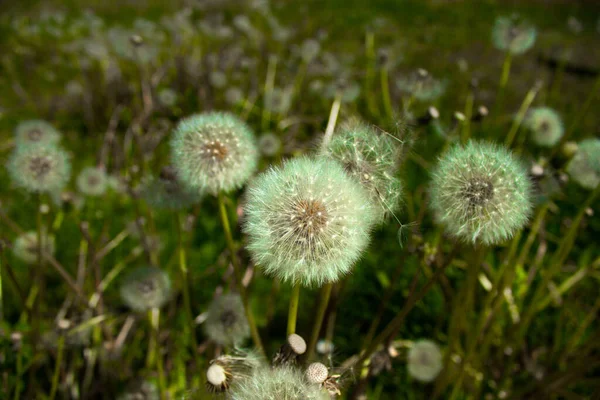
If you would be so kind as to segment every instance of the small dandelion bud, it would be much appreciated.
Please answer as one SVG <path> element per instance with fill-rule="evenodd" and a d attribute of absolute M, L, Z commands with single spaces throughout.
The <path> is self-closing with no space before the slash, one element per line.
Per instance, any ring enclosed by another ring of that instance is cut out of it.
<path fill-rule="evenodd" d="M 525 127 L 529 129 L 532 141 L 538 145 L 544 147 L 552 147 L 561 139 L 564 133 L 564 129 L 562 121 L 557 112 L 550 108 L 544 107 L 531 109 L 524 123 Z"/>
<path fill-rule="evenodd" d="M 28 264 L 35 264 L 38 260 L 38 251 L 39 247 L 38 240 L 38 233 L 35 231 L 28 231 L 17 238 L 14 243 L 13 248 L 14 256 Z M 50 235 L 43 231 L 42 235 L 43 251 L 49 255 L 54 256 L 55 250 L 55 240 L 54 236 Z"/>
<path fill-rule="evenodd" d="M 178 210 L 187 208 L 194 204 L 198 203 L 203 196 L 198 189 L 192 189 L 181 183 L 177 176 L 175 169 L 171 166 L 165 166 L 157 177 L 149 177 L 143 180 L 139 192 L 141 197 L 152 207 L 157 209 Z"/>
<path fill-rule="evenodd" d="M 437 344 L 429 340 L 419 340 L 409 349 L 407 358 L 409 374 L 414 378 L 422 382 L 431 382 L 437 377 L 442 368 L 442 354 Z"/>
<path fill-rule="evenodd" d="M 9 160 L 7 167 L 9 174 L 16 185 L 25 189 L 31 192 L 51 192 L 60 191 L 67 183 L 70 177 L 71 168 L 68 156 L 66 152 L 57 146 L 45 144 L 28 144 L 16 148 Z"/>
<path fill-rule="evenodd" d="M 397 160 L 399 153 L 399 148 L 389 135 L 378 132 L 370 126 L 356 121 L 350 121 L 342 126 L 331 139 L 325 150 L 325 154 L 337 161 L 344 167 L 345 171 L 359 182 L 369 193 L 373 203 L 380 206 L 375 208 L 377 222 L 382 223 L 387 216 L 397 211 L 402 193 L 402 183 L 396 176 L 397 172 Z"/>
<path fill-rule="evenodd" d="M 86 167 L 79 174 L 76 181 L 78 189 L 82 194 L 93 197 L 101 196 L 105 193 L 108 187 L 108 182 L 106 173 L 103 168 L 91 167 Z"/>
<path fill-rule="evenodd" d="M 513 54 L 522 54 L 531 48 L 535 42 L 537 33 L 535 28 L 519 18 L 518 16 L 514 15 L 509 17 L 498 17 L 495 22 L 492 32 L 492 39 L 494 46 L 500 50 L 507 51 Z"/>
<path fill-rule="evenodd" d="M 420 117 L 417 118 L 417 124 L 423 126 L 427 125 L 431 122 L 439 118 L 439 112 L 436 107 L 432 106 L 430 106 L 425 114 L 424 114 Z"/>
<path fill-rule="evenodd" d="M 139 267 L 129 273 L 125 278 L 120 290 L 121 298 L 128 307 L 137 312 L 144 312 L 154 308 L 160 308 L 169 300 L 171 293 L 171 282 L 167 273 L 156 267 Z"/>
<path fill-rule="evenodd" d="M 431 186 L 431 203 L 437 221 L 446 227 L 447 232 L 456 237 L 472 243 L 481 243 L 491 245 L 499 243 L 509 238 L 527 222 L 532 207 L 531 194 L 531 183 L 527 176 L 527 169 L 505 148 L 490 143 L 470 141 L 466 146 L 456 145 L 442 156 L 434 171 Z"/>
<path fill-rule="evenodd" d="M 278 351 L 273 358 L 272 363 L 274 366 L 291 364 L 295 364 L 298 357 L 306 352 L 307 345 L 304 339 L 299 335 L 294 333 L 288 336 L 286 342 Z"/>
<path fill-rule="evenodd" d="M 240 344 L 250 336 L 250 329 L 245 314 L 243 304 L 241 298 L 238 294 L 227 294 L 216 298 L 212 302 L 207 312 L 207 317 L 204 323 L 205 331 L 208 337 L 215 342 L 222 345 L 235 346 Z"/>
<path fill-rule="evenodd" d="M 479 122 L 481 121 L 488 116 L 489 112 L 488 108 L 486 106 L 482 105 L 477 108 L 477 109 L 476 113 L 472 116 L 472 121 L 475 122 Z"/>
<path fill-rule="evenodd" d="M 158 102 L 159 102 L 161 106 L 168 108 L 174 107 L 176 105 L 178 98 L 177 93 L 172 89 L 168 88 L 164 88 L 160 90 L 159 90 L 157 94 Z"/>
<path fill-rule="evenodd" d="M 50 123 L 42 120 L 28 120 L 30 121 L 25 121 L 18 124 L 15 130 L 15 140 L 16 146 L 20 146 L 30 144 L 37 144 L 56 145 L 60 141 L 61 135 Z"/>
<path fill-rule="evenodd" d="M 276 368 L 264 367 L 257 370 L 248 378 L 233 382 L 229 394 L 230 400 L 281 400 L 285 399 L 310 400 L 329 400 L 329 395 L 317 385 L 310 384 L 300 370 L 293 367 L 278 367 Z"/>
<path fill-rule="evenodd" d="M 171 153 L 173 165 L 177 171 L 177 175 L 183 183 L 193 188 L 197 188 L 215 195 L 222 191 L 229 192 L 242 186 L 254 172 L 257 166 L 258 153 L 255 142 L 254 135 L 246 124 L 232 114 L 217 112 L 198 114 L 184 119 L 180 122 L 171 139 Z"/>
<path fill-rule="evenodd" d="M 310 364 L 307 368 L 305 372 L 306 377 L 309 382 L 315 384 L 321 384 L 325 382 L 329 376 L 329 372 L 327 367 L 323 364 L 319 362 L 315 362 Z"/>
<path fill-rule="evenodd" d="M 276 155 L 280 150 L 282 146 L 281 140 L 278 136 L 274 134 L 269 132 L 270 133 L 265 133 L 261 135 L 258 139 L 258 147 L 260 151 L 264 156 L 271 157 Z"/>
<path fill-rule="evenodd" d="M 577 144 L 578 150 L 568 164 L 566 170 L 570 177 L 585 189 L 594 190 L 600 182 L 600 139 L 595 138 L 584 140 Z"/>
<path fill-rule="evenodd" d="M 273 168 L 257 177 L 248 191 L 244 212 L 246 218 L 244 229 L 249 239 L 248 249 L 256 263 L 268 273 L 288 282 L 297 282 L 309 286 L 335 281 L 348 272 L 367 246 L 369 239 L 369 232 L 373 222 L 373 210 L 368 194 L 360 184 L 347 175 L 339 164 L 330 159 L 301 157 L 287 162 L 281 167 Z"/>
<path fill-rule="evenodd" d="M 316 347 L 317 353 L 324 355 L 328 355 L 332 353 L 335 347 L 333 343 L 331 341 L 324 339 L 320 339 L 317 343 Z"/>

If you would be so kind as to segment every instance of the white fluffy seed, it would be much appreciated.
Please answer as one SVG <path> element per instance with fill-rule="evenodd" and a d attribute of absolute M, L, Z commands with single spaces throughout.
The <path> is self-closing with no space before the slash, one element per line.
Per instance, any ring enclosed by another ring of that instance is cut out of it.
<path fill-rule="evenodd" d="M 225 371 L 223 367 L 217 364 L 212 364 L 208 369 L 206 374 L 208 382 L 214 386 L 219 386 L 223 385 L 226 381 L 226 375 Z"/>

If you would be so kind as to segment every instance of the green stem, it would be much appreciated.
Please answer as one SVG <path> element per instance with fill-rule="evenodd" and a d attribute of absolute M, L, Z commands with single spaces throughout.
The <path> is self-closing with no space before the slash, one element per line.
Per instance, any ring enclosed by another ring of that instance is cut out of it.
<path fill-rule="evenodd" d="M 380 77 L 382 93 L 384 108 L 389 118 L 393 118 L 393 109 L 390 96 L 389 87 L 389 73 L 388 68 L 385 66 L 381 68 Z"/>
<path fill-rule="evenodd" d="M 540 88 L 540 85 L 535 85 L 526 95 L 516 116 L 514 120 L 510 130 L 505 139 L 505 143 L 506 147 L 511 147 L 517 132 L 523 121 L 528 110 L 536 96 Z"/>
<path fill-rule="evenodd" d="M 365 49 L 367 61 L 366 71 L 365 78 L 365 89 L 366 93 L 367 105 L 369 111 L 371 115 L 375 117 L 379 114 L 376 102 L 373 93 L 374 69 L 375 56 L 374 43 L 374 35 L 372 32 L 368 31 L 365 38 Z"/>
<path fill-rule="evenodd" d="M 306 356 L 306 360 L 310 361 L 317 343 L 319 336 L 323 320 L 328 306 L 332 288 L 334 284 L 330 282 L 324 285 L 321 290 L 321 294 L 313 327 L 308 347 Z"/>
<path fill-rule="evenodd" d="M 494 119 L 498 120 L 503 110 L 503 105 L 505 89 L 509 77 L 512 59 L 512 54 L 509 52 L 507 52 L 503 63 L 501 77 L 499 85 L 498 90 L 495 106 L 495 114 Z"/>
<path fill-rule="evenodd" d="M 158 385 L 161 399 L 166 399 L 166 386 L 162 356 L 159 347 L 159 332 L 160 310 L 157 308 L 153 308 L 149 311 L 149 315 L 151 327 L 151 337 L 153 345 L 151 350 L 153 353 L 151 357 L 153 363 L 149 367 L 151 368 L 155 366 L 158 373 Z"/>
<path fill-rule="evenodd" d="M 181 213 L 177 213 L 177 222 L 176 220 L 178 235 L 178 245 L 179 267 L 182 283 L 182 290 L 184 302 L 184 309 L 186 316 L 186 324 L 183 332 L 187 343 L 188 337 L 190 339 L 193 350 L 193 354 L 196 354 L 197 348 L 197 344 L 195 335 L 194 322 L 190 299 L 189 288 L 188 270 L 186 260 L 186 255 L 183 240 L 183 217 Z"/>
<path fill-rule="evenodd" d="M 271 109 L 273 101 L 272 97 L 273 95 L 274 85 L 276 72 L 277 62 L 277 56 L 271 55 L 268 60 L 267 73 L 265 81 L 262 114 L 261 125 L 262 131 L 267 131 L 269 127 L 271 116 Z M 270 104 L 264 104 L 268 102 Z"/>
<path fill-rule="evenodd" d="M 288 315 L 287 336 L 296 333 L 296 326 L 298 307 L 299 303 L 300 291 L 300 286 L 297 282 L 293 286 L 292 293 L 290 299 Z"/>
<path fill-rule="evenodd" d="M 244 309 L 250 328 L 252 338 L 258 351 L 264 355 L 265 353 L 250 305 L 246 289 L 243 283 L 243 275 L 234 244 L 224 200 L 224 194 L 219 192 L 218 201 L 221 221 L 223 226 L 227 246 L 230 253 L 238 290 L 243 303 Z"/>
<path fill-rule="evenodd" d="M 22 344 L 18 351 L 16 363 L 16 370 L 15 379 L 16 379 L 14 396 L 13 399 L 15 400 L 19 400 L 22 387 L 22 381 L 21 377 L 23 374 L 23 353 Z"/>
<path fill-rule="evenodd" d="M 54 373 L 52 379 L 52 384 L 50 393 L 49 400 L 53 400 L 55 398 L 58 387 L 60 373 L 63 357 L 65 341 L 65 335 L 61 333 L 58 339 L 57 350 L 57 355 Z"/>
<path fill-rule="evenodd" d="M 465 108 L 465 120 L 462 126 L 461 143 L 466 144 L 469 139 L 471 134 L 470 129 L 470 125 L 472 117 L 472 113 L 474 100 L 474 96 L 472 92 L 469 92 L 466 99 Z"/>

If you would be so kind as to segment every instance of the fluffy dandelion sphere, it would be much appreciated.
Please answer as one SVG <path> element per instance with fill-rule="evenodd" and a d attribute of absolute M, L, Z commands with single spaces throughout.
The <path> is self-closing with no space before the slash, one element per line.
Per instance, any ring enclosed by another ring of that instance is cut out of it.
<path fill-rule="evenodd" d="M 39 250 L 38 233 L 35 231 L 28 231 L 17 238 L 14 243 L 13 250 L 16 257 L 28 264 L 35 264 L 38 260 L 38 248 Z M 55 252 L 55 237 L 44 232 L 42 232 L 43 251 L 49 255 L 53 256 Z"/>
<path fill-rule="evenodd" d="M 282 146 L 281 139 L 276 135 L 272 133 L 263 133 L 258 139 L 258 147 L 261 153 L 266 156 L 269 157 L 275 156 L 280 150 Z"/>
<path fill-rule="evenodd" d="M 373 204 L 379 206 L 374 208 L 377 222 L 383 222 L 387 215 L 393 214 L 398 210 L 402 193 L 402 183 L 396 176 L 397 171 L 398 147 L 391 137 L 377 132 L 371 126 L 353 121 L 342 126 L 340 130 L 334 134 L 325 151 L 326 155 L 338 161 L 344 167 L 345 171 L 359 182 L 370 194 Z"/>
<path fill-rule="evenodd" d="M 56 144 L 60 141 L 61 135 L 50 123 L 42 120 L 30 120 L 28 121 L 24 121 L 18 124 L 15 130 L 15 140 L 16 146 L 20 146 L 30 144 Z"/>
<path fill-rule="evenodd" d="M 317 385 L 311 384 L 300 370 L 292 367 L 263 368 L 258 369 L 249 378 L 236 381 L 232 384 L 229 394 L 230 400 L 330 400 L 329 395 Z"/>
<path fill-rule="evenodd" d="M 561 119 L 558 113 L 553 109 L 545 107 L 531 109 L 525 121 L 525 126 L 529 129 L 532 141 L 540 146 L 547 147 L 552 147 L 561 139 L 564 133 L 564 127 Z"/>
<path fill-rule="evenodd" d="M 492 31 L 492 39 L 495 47 L 500 50 L 507 51 L 513 54 L 522 54 L 531 48 L 535 42 L 537 34 L 536 28 L 521 20 L 516 16 L 511 16 L 509 17 L 501 17 L 497 18 Z"/>
<path fill-rule="evenodd" d="M 490 143 L 472 141 L 464 146 L 456 145 L 441 157 L 434 171 L 431 186 L 431 203 L 437 221 L 442 224 L 451 235 L 469 242 L 490 245 L 496 244 L 509 238 L 527 222 L 532 207 L 531 200 L 531 184 L 527 176 L 527 170 L 507 149 Z"/>
<path fill-rule="evenodd" d="M 414 378 L 422 382 L 431 382 L 437 377 L 442 368 L 442 354 L 437 344 L 429 340 L 421 340 L 414 343 L 412 347 L 409 349 L 407 361 L 408 361 L 408 373 Z"/>
<path fill-rule="evenodd" d="M 369 195 L 361 185 L 346 174 L 338 163 L 330 159 L 301 157 L 287 162 L 281 167 L 273 168 L 257 177 L 248 190 L 245 208 L 246 219 L 244 228 L 249 240 L 248 248 L 256 264 L 262 267 L 269 274 L 274 275 L 285 281 L 302 283 L 307 286 L 318 285 L 335 281 L 348 272 L 369 242 L 369 232 L 374 220 L 374 214 Z"/>
<path fill-rule="evenodd" d="M 578 144 L 578 150 L 570 161 L 566 169 L 571 178 L 584 188 L 591 190 L 595 189 L 600 183 L 600 139 L 595 138 L 584 140 Z"/>
<path fill-rule="evenodd" d="M 184 119 L 180 122 L 171 139 L 171 149 L 172 161 L 178 175 L 183 182 L 191 187 L 195 187 L 215 195 L 222 191 L 227 192 L 241 187 L 256 170 L 258 154 L 254 136 L 249 127 L 242 121 L 232 114 L 221 112 L 212 112 L 192 116 Z"/>
<path fill-rule="evenodd" d="M 71 167 L 68 155 L 64 150 L 57 146 L 45 144 L 28 144 L 15 149 L 10 158 L 7 166 L 10 177 L 16 185 L 31 192 L 54 192 L 59 191 L 67 184 L 70 177 Z"/>
<path fill-rule="evenodd" d="M 199 202 L 202 196 L 199 190 L 190 188 L 183 184 L 178 178 L 175 169 L 171 166 L 166 166 L 161 171 L 159 175 L 155 177 L 147 177 L 142 183 L 140 189 L 140 195 L 150 206 L 157 209 L 178 210 L 185 209 Z"/>
<path fill-rule="evenodd" d="M 249 326 L 246 318 L 242 301 L 239 295 L 235 294 L 225 294 L 213 300 L 207 312 L 207 318 L 204 323 L 205 331 L 208 337 L 215 342 L 222 345 L 238 345 L 248 338 L 250 334 Z"/>
<path fill-rule="evenodd" d="M 103 195 L 106 191 L 108 187 L 108 178 L 104 169 L 95 167 L 86 167 L 81 171 L 76 180 L 77 186 L 80 192 L 85 195 L 94 197 Z"/>
<path fill-rule="evenodd" d="M 137 312 L 144 312 L 154 308 L 160 308 L 169 300 L 171 293 L 171 282 L 167 273 L 156 267 L 139 267 L 128 274 L 125 278 L 120 290 L 121 298 L 128 307 Z"/>
<path fill-rule="evenodd" d="M 443 95 L 446 89 L 446 83 L 435 78 L 427 71 L 423 69 L 417 69 L 417 70 L 405 76 L 400 78 L 396 81 L 396 85 L 401 91 L 411 95 L 411 96 L 420 101 L 432 101 Z"/>

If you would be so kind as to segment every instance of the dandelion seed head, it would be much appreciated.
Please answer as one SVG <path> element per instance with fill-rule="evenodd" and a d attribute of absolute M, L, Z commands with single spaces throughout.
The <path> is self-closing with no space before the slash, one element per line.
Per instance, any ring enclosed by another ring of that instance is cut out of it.
<path fill-rule="evenodd" d="M 235 346 L 239 345 L 250 336 L 250 331 L 249 325 L 245 315 L 243 304 L 241 298 L 238 294 L 225 294 L 213 300 L 207 312 L 207 318 L 204 324 L 205 331 L 208 337 L 215 342 L 222 345 Z"/>
<path fill-rule="evenodd" d="M 547 147 L 551 147 L 558 143 L 564 133 L 564 128 L 562 120 L 557 112 L 550 108 L 546 107 L 541 107 L 530 110 L 524 122 L 525 127 L 529 129 L 531 138 L 533 142 L 540 146 Z"/>
<path fill-rule="evenodd" d="M 437 344 L 429 340 L 420 340 L 415 342 L 408 352 L 407 363 L 409 374 L 414 378 L 422 382 L 432 382 L 438 375 L 442 368 L 442 354 Z"/>
<path fill-rule="evenodd" d="M 7 167 L 9 174 L 16 185 L 30 192 L 55 192 L 59 191 L 66 186 L 70 177 L 71 167 L 67 153 L 59 147 L 53 144 L 29 144 L 17 147 L 13 152 L 9 160 Z"/>
<path fill-rule="evenodd" d="M 161 308 L 169 299 L 171 295 L 171 281 L 167 273 L 156 267 L 151 266 L 147 267 L 139 267 L 130 272 L 124 279 L 120 289 L 121 298 L 128 307 L 137 312 L 144 312 L 154 308 Z"/>
<path fill-rule="evenodd" d="M 38 260 L 38 248 L 39 250 L 38 233 L 35 231 L 29 231 L 22 234 L 15 240 L 13 248 L 14 256 L 28 264 L 35 264 Z M 55 250 L 55 240 L 54 236 L 42 231 L 43 251 L 51 256 L 54 256 Z"/>
<path fill-rule="evenodd" d="M 285 366 L 275 368 L 267 367 L 263 367 L 256 370 L 253 375 L 246 379 L 240 380 L 232 384 L 229 394 L 231 400 L 327 400 L 330 398 L 326 391 L 322 390 L 319 386 L 309 383 L 302 372 L 294 367 Z"/>
<path fill-rule="evenodd" d="M 522 54 L 531 48 L 535 42 L 537 34 L 536 28 L 530 25 L 516 15 L 508 16 L 498 17 L 495 22 L 492 32 L 492 39 L 494 46 L 500 50 L 507 51 L 513 54 Z"/>
<path fill-rule="evenodd" d="M 402 192 L 402 184 L 397 175 L 397 162 L 400 148 L 391 137 L 385 134 L 381 134 L 369 125 L 356 121 L 350 121 L 342 126 L 333 136 L 324 152 L 327 156 L 339 162 L 347 173 L 360 183 L 369 193 L 374 205 L 379 205 L 374 210 L 378 222 L 383 222 L 389 214 L 393 214 L 399 209 Z"/>
<path fill-rule="evenodd" d="M 212 112 L 192 116 L 182 120 L 173 134 L 171 141 L 171 149 L 172 163 L 181 181 L 189 187 L 199 189 L 215 195 L 222 191 L 227 192 L 240 188 L 256 170 L 258 154 L 254 136 L 249 127 L 242 121 L 232 114 L 221 112 Z"/>
<path fill-rule="evenodd" d="M 348 272 L 367 246 L 369 239 L 369 233 L 374 221 L 374 213 L 368 192 L 357 182 L 347 175 L 338 163 L 330 159 L 301 157 L 287 162 L 281 167 L 272 168 L 256 178 L 248 190 L 244 209 L 246 217 L 244 229 L 249 239 L 248 248 L 255 262 L 269 274 L 274 275 L 285 281 L 296 282 L 309 286 L 335 281 Z"/>
<path fill-rule="evenodd" d="M 509 238 L 528 221 L 532 206 L 531 194 L 532 190 L 526 168 L 506 149 L 491 143 L 470 141 L 466 146 L 456 145 L 441 157 L 433 173 L 431 185 L 431 204 L 437 221 L 445 226 L 447 232 L 456 237 L 469 242 L 490 245 L 499 243 Z"/>
<path fill-rule="evenodd" d="M 20 146 L 30 144 L 42 144 L 53 145 L 58 144 L 61 138 L 61 134 L 48 122 L 41 120 L 27 120 L 29 121 L 24 121 L 18 124 L 15 130 L 15 142 L 17 146 Z"/>
<path fill-rule="evenodd" d="M 95 197 L 103 195 L 108 188 L 108 178 L 104 169 L 95 167 L 86 167 L 81 171 L 76 180 L 77 186 L 80 192 L 85 195 Z"/>
<path fill-rule="evenodd" d="M 594 138 L 581 141 L 577 146 L 577 151 L 568 164 L 566 170 L 570 177 L 580 185 L 585 188 L 591 190 L 595 189 L 600 182 L 600 139 Z"/>
<path fill-rule="evenodd" d="M 147 177 L 142 181 L 140 189 L 140 196 L 152 207 L 157 209 L 178 210 L 185 209 L 199 202 L 202 197 L 202 194 L 199 189 L 190 188 L 185 185 L 178 179 L 176 171 L 172 166 L 167 166 L 162 168 L 158 176 Z"/>

